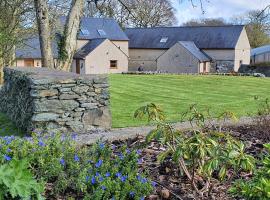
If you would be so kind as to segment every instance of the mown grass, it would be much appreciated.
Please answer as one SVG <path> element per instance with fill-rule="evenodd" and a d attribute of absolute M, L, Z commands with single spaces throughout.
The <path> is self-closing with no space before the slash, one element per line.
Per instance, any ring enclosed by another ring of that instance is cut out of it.
<path fill-rule="evenodd" d="M 161 106 L 166 113 L 168 120 L 173 122 L 180 121 L 183 112 L 185 112 L 191 104 L 197 104 L 199 108 L 205 109 L 209 108 L 215 117 L 217 115 L 225 111 L 233 111 L 238 117 L 256 114 L 255 113 L 259 104 L 254 99 L 255 95 L 261 98 L 270 98 L 270 78 L 239 77 L 217 76 L 202 76 L 180 75 L 110 75 L 111 108 L 113 119 L 113 127 L 124 127 L 145 125 L 147 122 L 136 120 L 133 117 L 134 111 L 139 107 L 152 102 Z"/>

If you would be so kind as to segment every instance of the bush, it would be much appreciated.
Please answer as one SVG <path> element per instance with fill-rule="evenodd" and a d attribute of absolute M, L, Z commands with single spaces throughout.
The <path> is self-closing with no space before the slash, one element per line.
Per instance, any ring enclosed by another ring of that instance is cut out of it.
<path fill-rule="evenodd" d="M 159 159 L 161 162 L 165 159 L 172 159 L 179 168 L 180 171 L 187 177 L 195 191 L 202 197 L 205 195 L 209 196 L 215 186 L 215 179 L 219 178 L 221 182 L 226 179 L 230 180 L 242 170 L 252 171 L 255 165 L 253 157 L 245 153 L 245 147 L 243 143 L 233 138 L 228 134 L 209 129 L 205 129 L 205 116 L 194 106 L 192 106 L 190 112 L 186 113 L 189 117 L 191 123 L 195 122 L 197 126 L 192 130 L 186 133 L 181 132 L 173 129 L 171 125 L 165 122 L 165 118 L 161 109 L 157 106 L 152 104 L 139 108 L 135 113 L 135 117 L 142 117 L 146 115 L 149 121 L 155 121 L 158 127 L 149 133 L 146 139 L 147 143 L 154 139 L 167 147 L 165 152 L 159 155 Z M 221 115 L 225 118 L 231 117 L 235 118 L 231 112 L 227 112 Z M 228 173 L 230 169 L 233 173 L 232 174 Z"/>
<path fill-rule="evenodd" d="M 52 198 L 70 193 L 76 196 L 86 197 L 84 199 L 108 199 L 112 198 L 117 199 L 141 199 L 150 194 L 153 189 L 151 181 L 147 180 L 142 172 L 139 171 L 138 166 L 139 154 L 135 151 L 131 151 L 124 146 L 120 148 L 112 147 L 99 142 L 91 147 L 83 147 L 79 148 L 74 141 L 76 135 L 49 134 L 35 133 L 31 137 L 22 139 L 13 137 L 4 137 L 0 139 L 0 144 L 2 148 L 0 150 L 0 163 L 6 163 L 10 160 L 21 160 L 26 158 L 29 162 L 29 167 L 36 176 L 37 180 L 43 180 L 48 183 L 53 184 L 52 190 L 47 192 Z"/>
<path fill-rule="evenodd" d="M 233 187 L 231 187 L 230 191 L 234 196 L 238 197 L 242 197 L 246 199 L 255 200 L 259 199 L 264 200 L 270 199 L 270 144 L 267 144 L 263 146 L 265 147 L 267 151 L 265 155 L 263 160 L 258 163 L 262 163 L 262 167 L 255 171 L 253 178 L 250 180 L 239 180 L 234 183 Z"/>

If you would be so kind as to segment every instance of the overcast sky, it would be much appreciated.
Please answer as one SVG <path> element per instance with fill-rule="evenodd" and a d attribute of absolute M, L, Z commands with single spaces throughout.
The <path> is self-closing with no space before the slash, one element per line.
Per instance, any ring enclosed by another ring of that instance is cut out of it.
<path fill-rule="evenodd" d="M 204 14 L 203 15 L 200 7 L 199 0 L 194 0 L 194 2 L 198 6 L 194 9 L 189 0 L 174 0 L 174 2 L 176 9 L 177 13 L 176 14 L 178 20 L 178 24 L 181 25 L 182 23 L 187 21 L 191 19 L 206 18 L 215 18 L 222 17 L 226 19 L 226 20 L 230 20 L 230 18 L 234 16 L 241 15 L 250 10 L 257 9 L 263 9 L 265 6 L 270 4 L 270 0 L 201 0 L 205 3 L 203 3 L 204 9 L 206 13 Z"/>

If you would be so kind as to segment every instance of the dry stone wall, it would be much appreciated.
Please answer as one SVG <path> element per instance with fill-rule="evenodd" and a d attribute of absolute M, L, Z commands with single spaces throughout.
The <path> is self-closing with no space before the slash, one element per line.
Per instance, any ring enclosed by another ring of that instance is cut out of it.
<path fill-rule="evenodd" d="M 6 113 L 15 124 L 21 129 L 29 131 L 36 128 L 41 128 L 51 130 L 58 130 L 71 132 L 84 133 L 98 129 L 111 129 L 111 116 L 109 102 L 109 86 L 107 76 L 103 75 L 79 75 L 71 73 L 53 70 L 45 68 L 5 68 L 4 73 L 4 79 L 5 83 L 0 92 L 0 111 Z"/>

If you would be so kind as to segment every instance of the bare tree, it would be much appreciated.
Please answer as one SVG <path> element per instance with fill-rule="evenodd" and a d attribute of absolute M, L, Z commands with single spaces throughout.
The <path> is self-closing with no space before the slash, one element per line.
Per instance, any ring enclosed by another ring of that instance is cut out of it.
<path fill-rule="evenodd" d="M 230 24 L 226 22 L 225 19 L 221 18 L 206 18 L 204 19 L 196 19 L 198 20 L 194 19 L 189 21 L 183 24 L 185 26 L 217 26 L 228 25 Z"/>
<path fill-rule="evenodd" d="M 241 24 L 246 25 L 246 28 L 250 43 L 251 47 L 255 48 L 261 46 L 265 45 L 270 43 L 269 30 L 270 32 L 270 13 L 266 12 L 262 12 L 261 10 L 254 10 L 256 11 L 251 11 L 242 16 L 238 16 L 233 18 L 232 20 L 233 24 Z"/>
<path fill-rule="evenodd" d="M 43 57 L 42 62 L 42 66 L 45 66 L 49 68 L 54 68 L 54 60 L 52 48 L 51 32 L 49 20 L 48 5 L 46 0 L 35 0 L 34 2 L 35 4 L 37 21 L 40 41 L 40 46 L 42 57 Z"/>
<path fill-rule="evenodd" d="M 10 66 L 14 65 L 15 61 L 15 46 L 20 44 L 24 38 L 23 36 L 31 31 L 30 28 L 27 28 L 31 20 L 29 20 L 29 13 L 31 13 L 33 9 L 30 0 L 12 0 L 14 1 L 6 0 L 1 0 L 0 3 L 0 83 L 1 85 L 3 66 Z"/>

